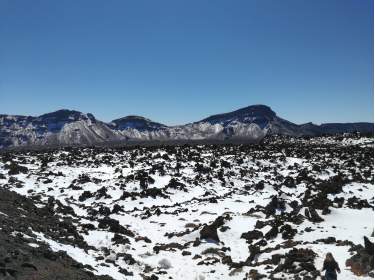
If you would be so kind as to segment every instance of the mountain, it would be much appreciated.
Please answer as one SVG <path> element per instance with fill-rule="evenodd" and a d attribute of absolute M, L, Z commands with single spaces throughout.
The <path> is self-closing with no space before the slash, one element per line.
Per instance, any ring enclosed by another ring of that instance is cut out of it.
<path fill-rule="evenodd" d="M 214 115 L 200 121 L 201 122 L 207 122 L 213 124 L 218 124 L 227 125 L 232 122 L 251 123 L 256 123 L 259 127 L 264 128 L 268 123 L 276 118 L 276 112 L 272 111 L 270 107 L 263 105 L 252 105 L 232 112 Z"/>
<path fill-rule="evenodd" d="M 117 119 L 107 123 L 97 120 L 91 113 L 87 114 L 72 110 L 60 110 L 35 117 L 30 116 L 0 115 L 0 148 L 37 145 L 35 146 L 46 145 L 89 145 L 114 142 L 143 141 L 213 140 L 217 141 L 232 140 L 241 140 L 249 142 L 258 142 L 266 136 L 276 134 L 294 136 L 316 136 L 328 134 L 352 133 L 357 131 L 363 133 L 373 133 L 373 123 L 329 123 L 318 125 L 311 123 L 299 125 L 281 118 L 269 107 L 264 105 L 253 105 L 232 112 L 214 115 L 199 121 L 183 125 L 169 126 L 156 122 L 140 116 L 129 116 Z"/>
<path fill-rule="evenodd" d="M 284 134 L 297 136 L 301 134 L 299 126 L 295 124 L 278 117 L 274 111 L 270 107 L 263 105 L 253 105 L 231 112 L 222 114 L 214 115 L 200 121 L 200 123 L 206 123 L 219 125 L 223 128 L 223 133 L 228 137 L 249 137 L 257 131 L 259 138 L 261 135 L 272 134 Z"/>
<path fill-rule="evenodd" d="M 357 123 L 329 123 L 323 124 L 320 126 L 324 134 L 335 134 L 340 133 L 343 131 L 350 133 L 354 132 L 359 131 L 363 133 L 373 133 L 374 129 L 374 124 L 372 123 L 361 122 Z"/>
<path fill-rule="evenodd" d="M 0 115 L 0 148 L 16 146 L 39 145 L 81 145 L 92 144 L 105 141 L 117 140 L 118 136 L 104 123 L 99 121 L 91 114 L 84 114 L 78 111 L 66 110 L 58 110 L 58 111 L 42 115 L 37 117 L 25 116 Z"/>
<path fill-rule="evenodd" d="M 139 116 L 127 116 L 125 117 L 114 120 L 109 124 L 111 128 L 122 131 L 128 129 L 136 129 L 142 131 L 150 131 L 159 129 L 168 127 L 164 125 L 159 123 L 154 122 L 146 118 Z"/>

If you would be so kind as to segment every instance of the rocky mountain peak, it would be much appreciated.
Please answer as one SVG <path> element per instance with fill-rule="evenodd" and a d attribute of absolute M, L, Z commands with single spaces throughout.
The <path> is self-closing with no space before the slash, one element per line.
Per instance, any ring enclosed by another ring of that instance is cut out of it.
<path fill-rule="evenodd" d="M 74 121 L 92 119 L 90 120 L 95 120 L 95 117 L 91 114 L 85 114 L 81 112 L 73 110 L 63 109 L 53 112 L 41 115 L 37 118 L 40 120 L 48 122 L 69 122 Z"/>
<path fill-rule="evenodd" d="M 133 128 L 131 129 L 146 130 L 152 130 L 161 128 L 166 127 L 166 126 L 160 123 L 154 122 L 151 120 L 141 116 L 131 115 L 130 115 L 117 119 L 116 119 L 111 122 L 111 126 L 115 129 L 119 130 L 123 130 Z"/>
<path fill-rule="evenodd" d="M 266 126 L 268 122 L 273 120 L 276 116 L 276 113 L 269 107 L 265 105 L 253 105 L 246 107 L 227 113 L 214 115 L 202 120 L 201 122 L 208 122 L 212 124 L 216 124 L 219 123 L 225 125 L 229 123 L 236 122 L 249 123 L 254 123 L 258 125 L 262 128 Z"/>

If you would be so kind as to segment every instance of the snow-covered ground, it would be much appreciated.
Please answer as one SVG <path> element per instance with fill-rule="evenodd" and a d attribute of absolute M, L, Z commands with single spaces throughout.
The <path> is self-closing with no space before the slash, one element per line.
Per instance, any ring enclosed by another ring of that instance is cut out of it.
<path fill-rule="evenodd" d="M 278 142 L 264 146 L 250 146 L 242 145 L 121 148 L 70 149 L 40 152 L 24 152 L 5 155 L 0 166 L 0 187 L 12 190 L 22 195 L 33 198 L 39 207 L 44 207 L 51 197 L 74 210 L 74 214 L 61 213 L 56 203 L 54 210 L 63 219 L 72 216 L 75 227 L 90 249 L 79 247 L 35 231 L 29 246 L 47 243 L 53 251 L 63 250 L 74 259 L 93 268 L 95 274 L 109 275 L 116 279 L 145 279 L 154 274 L 160 279 L 250 279 L 249 272 L 254 269 L 268 279 L 272 276 L 281 279 L 294 279 L 294 274 L 284 271 L 276 273 L 275 269 L 282 263 L 266 263 L 276 254 L 284 255 L 294 248 L 308 248 L 317 253 L 314 262 L 316 269 L 320 270 L 326 253 L 331 251 L 342 269 L 340 279 L 371 279 L 371 277 L 358 277 L 345 267 L 345 261 L 351 257 L 350 244 L 341 241 L 350 241 L 355 244 L 363 244 L 363 236 L 370 237 L 374 229 L 373 220 L 373 140 L 367 138 L 339 141 L 335 141 L 330 138 L 321 138 L 309 141 Z M 248 243 L 242 234 L 257 229 L 265 236 L 277 221 L 296 230 L 294 236 L 283 237 L 280 223 L 275 237 L 268 238 L 261 237 Z M 220 216 L 226 217 L 225 223 L 217 229 L 220 244 L 200 239 L 200 232 L 205 224 L 210 224 Z M 287 207 L 284 212 L 280 205 L 271 215 L 267 215 L 267 208 L 274 196 Z M 307 218 L 305 210 L 312 206 L 324 221 L 317 222 Z M 321 192 L 326 194 L 329 213 L 318 207 Z M 8 174 L 12 162 L 28 169 L 15 174 Z M 256 257 L 246 264 L 253 246 L 256 242 L 260 249 Z M 318 240 L 335 236 L 336 242 L 328 244 Z M 303 219 L 300 223 L 293 223 L 290 215 L 299 216 Z M 110 223 L 118 220 L 119 226 L 108 225 L 101 221 L 109 218 Z M 266 222 L 265 226 L 256 228 L 257 222 Z M 358 206 L 358 201 L 366 201 L 367 205 Z M 325 191 L 331 186 L 338 187 L 333 191 Z M 298 211 L 293 203 L 300 205 Z"/>

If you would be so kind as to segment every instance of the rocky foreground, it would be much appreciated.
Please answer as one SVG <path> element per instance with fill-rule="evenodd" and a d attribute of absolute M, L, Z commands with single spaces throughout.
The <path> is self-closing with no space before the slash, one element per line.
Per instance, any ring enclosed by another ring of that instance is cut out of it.
<path fill-rule="evenodd" d="M 373 223 L 374 205 L 373 138 L 320 137 L 307 140 L 288 138 L 267 139 L 261 145 L 221 145 L 109 148 L 65 148 L 60 150 L 7 152 L 0 153 L 0 279 L 200 279 L 320 279 L 322 264 L 326 253 L 331 251 L 342 269 L 340 279 L 373 279 Z"/>

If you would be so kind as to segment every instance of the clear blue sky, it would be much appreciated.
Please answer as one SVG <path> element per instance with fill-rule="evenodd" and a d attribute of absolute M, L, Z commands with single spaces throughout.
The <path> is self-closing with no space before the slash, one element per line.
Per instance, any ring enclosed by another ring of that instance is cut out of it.
<path fill-rule="evenodd" d="M 254 104 L 267 104 L 282 117 L 297 123 L 318 122 L 373 121 L 373 0 L 195 0 L 130 0 L 88 1 L 74 0 L 59 1 L 43 0 L 0 0 L 0 113 L 36 115 L 63 108 L 93 113 L 97 118 L 105 121 L 131 114 L 142 115 L 167 124 L 180 124 L 198 120 L 215 113 L 225 112 Z"/>

